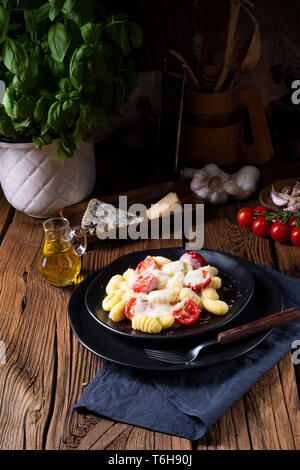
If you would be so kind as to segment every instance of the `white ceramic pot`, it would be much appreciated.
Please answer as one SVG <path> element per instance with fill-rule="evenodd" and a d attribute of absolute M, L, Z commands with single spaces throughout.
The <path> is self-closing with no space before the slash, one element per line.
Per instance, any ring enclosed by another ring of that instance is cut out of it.
<path fill-rule="evenodd" d="M 73 156 L 62 163 L 56 155 L 56 148 L 59 140 L 55 140 L 49 145 L 43 146 L 41 150 L 36 149 L 33 143 L 20 143 L 0 142 L 0 181 L 5 196 L 13 207 L 33 217 L 48 217 L 58 215 L 61 208 L 78 202 L 86 198 L 94 187 L 96 175 L 95 168 L 95 160 L 93 144 L 81 142 L 78 144 Z"/>

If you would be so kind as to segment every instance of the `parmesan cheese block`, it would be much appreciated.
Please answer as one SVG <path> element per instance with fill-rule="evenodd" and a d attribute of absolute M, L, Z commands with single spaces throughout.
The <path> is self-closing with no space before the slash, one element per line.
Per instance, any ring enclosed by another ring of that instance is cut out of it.
<path fill-rule="evenodd" d="M 176 193 L 172 192 L 170 192 L 170 193 L 153 205 L 147 211 L 148 220 L 149 219 L 153 219 L 161 217 L 169 213 L 172 208 L 176 205 L 181 203 L 180 202 Z"/>

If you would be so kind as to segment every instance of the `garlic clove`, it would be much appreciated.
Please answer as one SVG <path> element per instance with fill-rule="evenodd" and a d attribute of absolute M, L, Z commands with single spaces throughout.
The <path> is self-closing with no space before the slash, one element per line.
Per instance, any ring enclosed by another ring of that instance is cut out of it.
<path fill-rule="evenodd" d="M 246 194 L 246 197 L 256 190 L 260 175 L 260 171 L 256 167 L 248 165 L 243 167 L 239 170 L 239 171 L 234 174 L 233 177 L 237 185 L 240 186 L 242 191 Z"/>
<path fill-rule="evenodd" d="M 274 185 L 272 185 L 272 187 L 270 195 L 272 200 L 275 205 L 279 207 L 283 207 L 286 206 L 291 198 L 292 197 L 285 193 L 283 193 L 277 192 L 274 187 Z"/>
<path fill-rule="evenodd" d="M 207 185 L 207 176 L 206 176 L 201 173 L 197 173 L 192 180 L 190 186 L 192 190 L 196 192 L 198 189 L 204 185 Z"/>
<path fill-rule="evenodd" d="M 297 181 L 295 185 L 293 186 L 291 194 L 292 197 L 299 197 L 300 195 L 300 183 Z"/>
<path fill-rule="evenodd" d="M 228 194 L 224 191 L 220 192 L 216 192 L 211 194 L 210 199 L 211 204 L 215 205 L 218 204 L 222 204 L 226 202 L 228 198 Z"/>
<path fill-rule="evenodd" d="M 224 185 L 224 191 L 225 191 L 229 194 L 236 197 L 237 196 L 241 195 L 242 191 L 241 187 L 239 186 L 233 178 L 230 178 Z"/>
<path fill-rule="evenodd" d="M 206 201 L 209 200 L 211 193 L 211 192 L 207 185 L 205 185 L 195 191 L 197 195 L 201 198 Z"/>

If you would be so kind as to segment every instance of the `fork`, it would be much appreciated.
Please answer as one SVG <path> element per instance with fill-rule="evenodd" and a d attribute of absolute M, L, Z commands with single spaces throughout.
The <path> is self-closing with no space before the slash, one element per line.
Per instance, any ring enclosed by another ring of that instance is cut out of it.
<path fill-rule="evenodd" d="M 220 333 L 214 338 L 203 342 L 197 346 L 187 351 L 169 351 L 161 350 L 143 349 L 149 359 L 151 359 L 172 364 L 188 364 L 196 360 L 199 354 L 205 347 L 216 344 L 226 344 L 258 333 L 287 322 L 300 318 L 300 313 L 294 308 L 289 308 L 289 309 L 278 312 L 268 316 L 263 317 L 260 319 L 225 331 Z"/>

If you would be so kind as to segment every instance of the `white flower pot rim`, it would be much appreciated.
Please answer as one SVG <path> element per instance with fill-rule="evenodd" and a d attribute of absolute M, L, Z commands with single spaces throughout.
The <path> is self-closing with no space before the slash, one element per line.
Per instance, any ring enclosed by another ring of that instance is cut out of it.
<path fill-rule="evenodd" d="M 3 192 L 10 204 L 18 210 L 22 211 L 31 216 L 44 218 L 55 217 L 59 215 L 59 211 L 62 207 L 74 204 L 87 198 L 94 186 L 96 177 L 94 149 L 92 143 L 81 142 L 77 144 L 73 157 L 66 159 L 63 164 L 57 156 L 56 149 L 59 143 L 59 139 L 55 139 L 49 144 L 37 149 L 32 141 L 3 141 L 0 137 L 0 180 Z"/>

